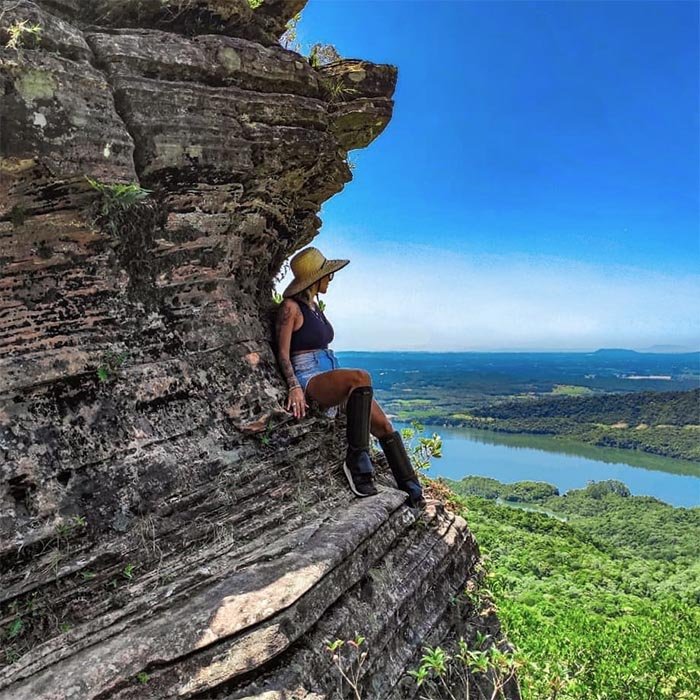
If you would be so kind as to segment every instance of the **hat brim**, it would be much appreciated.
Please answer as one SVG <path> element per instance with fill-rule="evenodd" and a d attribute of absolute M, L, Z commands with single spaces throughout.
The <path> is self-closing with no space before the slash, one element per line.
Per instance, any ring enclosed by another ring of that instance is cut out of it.
<path fill-rule="evenodd" d="M 315 273 L 302 279 L 296 279 L 291 282 L 284 291 L 282 295 L 285 298 L 291 297 L 306 289 L 322 278 L 343 268 L 350 262 L 350 260 L 340 259 L 333 259 L 325 261 L 322 267 Z"/>

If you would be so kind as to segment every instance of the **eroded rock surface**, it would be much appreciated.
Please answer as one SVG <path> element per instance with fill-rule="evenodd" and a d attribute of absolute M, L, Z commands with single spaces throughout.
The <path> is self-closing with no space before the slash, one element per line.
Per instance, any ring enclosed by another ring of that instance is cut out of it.
<path fill-rule="evenodd" d="M 314 238 L 320 206 L 350 179 L 347 150 L 367 146 L 390 120 L 397 70 L 360 61 L 343 61 L 318 69 L 276 43 L 288 19 L 301 9 L 304 0 L 267 0 L 256 10 L 245 0 L 45 0 L 1 0 L 0 42 L 7 44 L 10 27 L 24 21 L 42 31 L 0 51 L 0 624 L 3 636 L 0 698 L 12 698 L 323 697 L 338 691 L 337 672 L 324 640 L 365 635 L 370 653 L 361 681 L 365 697 L 412 697 L 418 690 L 406 670 L 416 666 L 423 645 L 481 629 L 499 635 L 496 617 L 454 602 L 469 581 L 477 581 L 478 549 L 463 521 L 437 508 L 417 519 L 386 475 L 379 497 L 354 500 L 340 475 L 343 426 L 318 414 L 297 423 L 282 409 L 286 391 L 276 366 L 270 325 L 272 280 L 285 258 Z"/>

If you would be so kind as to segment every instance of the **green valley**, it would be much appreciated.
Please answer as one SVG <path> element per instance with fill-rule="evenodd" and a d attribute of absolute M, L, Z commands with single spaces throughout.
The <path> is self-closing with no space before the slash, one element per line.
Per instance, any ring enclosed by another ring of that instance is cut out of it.
<path fill-rule="evenodd" d="M 532 700 L 675 700 L 695 698 L 700 682 L 700 509 L 676 509 L 653 498 L 632 496 L 620 482 L 600 482 L 562 496 L 551 486 L 532 482 L 508 485 L 476 476 L 448 484 L 456 494 L 453 506 L 468 520 L 490 569 L 489 589 L 498 606 L 498 613 L 508 635 L 526 661 L 519 675 L 525 698 Z"/>

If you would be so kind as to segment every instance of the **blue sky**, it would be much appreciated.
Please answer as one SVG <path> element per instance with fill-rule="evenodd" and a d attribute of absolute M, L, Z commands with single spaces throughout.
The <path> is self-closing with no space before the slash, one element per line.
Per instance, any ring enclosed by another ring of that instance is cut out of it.
<path fill-rule="evenodd" d="M 355 179 L 322 208 L 323 228 L 313 243 L 329 257 L 351 257 L 352 263 L 335 278 L 327 296 L 328 314 L 336 329 L 335 349 L 592 349 L 603 346 L 647 347 L 656 344 L 700 345 L 700 239 L 699 4 L 695 2 L 515 2 L 310 0 L 298 25 L 301 43 L 333 43 L 342 56 L 391 63 L 400 68 L 393 121 L 368 149 L 352 152 Z"/>

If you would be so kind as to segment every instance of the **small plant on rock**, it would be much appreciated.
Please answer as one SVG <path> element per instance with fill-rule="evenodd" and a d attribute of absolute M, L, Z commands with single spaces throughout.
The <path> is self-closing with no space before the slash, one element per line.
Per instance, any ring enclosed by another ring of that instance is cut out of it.
<path fill-rule="evenodd" d="M 259 435 L 260 443 L 267 447 L 271 445 L 271 437 L 272 429 L 269 423 L 265 426 L 265 430 Z"/>
<path fill-rule="evenodd" d="M 328 97 L 329 104 L 334 104 L 343 100 L 343 98 L 358 93 L 357 89 L 346 86 L 341 78 L 334 79 L 336 80 L 324 79 L 320 82 Z"/>
<path fill-rule="evenodd" d="M 21 204 L 15 204 L 10 211 L 10 220 L 14 228 L 21 227 L 25 223 L 27 215 L 27 211 L 25 207 Z"/>
<path fill-rule="evenodd" d="M 60 547 L 67 544 L 69 540 L 73 539 L 77 533 L 87 527 L 87 521 L 83 516 L 75 515 L 69 519 L 56 525 L 54 542 Z"/>
<path fill-rule="evenodd" d="M 352 691 L 355 700 L 362 700 L 359 689 L 359 685 L 362 674 L 363 667 L 367 660 L 368 654 L 364 647 L 366 639 L 357 633 L 354 639 L 345 640 L 339 639 L 332 641 L 326 640 L 326 650 L 331 656 L 331 660 L 339 677 L 339 691 L 340 697 L 344 697 L 343 686 L 346 682 Z"/>
<path fill-rule="evenodd" d="M 434 685 L 442 685 L 449 695 L 453 697 L 451 692 L 445 681 L 445 676 L 447 675 L 448 663 L 451 659 L 442 648 L 438 647 L 433 648 L 425 647 L 418 669 L 408 672 L 416 679 L 416 684 L 420 687 L 427 682 L 432 681 Z"/>
<path fill-rule="evenodd" d="M 42 28 L 40 24 L 36 23 L 32 23 L 27 19 L 14 21 L 5 31 L 9 37 L 4 48 L 18 50 L 24 46 L 35 46 L 39 44 L 41 36 Z"/>
<path fill-rule="evenodd" d="M 119 370 L 126 360 L 128 356 L 126 353 L 119 353 L 109 350 L 103 354 L 101 363 L 97 369 L 97 375 L 100 382 L 107 382 L 116 378 L 119 374 Z"/>
<path fill-rule="evenodd" d="M 123 568 L 122 573 L 122 577 L 127 580 L 131 581 L 134 577 L 134 572 L 137 565 L 130 563 Z"/>
<path fill-rule="evenodd" d="M 10 625 L 7 631 L 6 636 L 7 640 L 11 640 L 21 635 L 25 627 L 25 623 L 21 617 L 16 617 Z"/>
<path fill-rule="evenodd" d="M 108 214 L 110 208 L 116 207 L 124 209 L 129 207 L 141 200 L 150 195 L 152 191 L 140 187 L 137 183 L 119 183 L 111 184 L 105 183 L 86 177 L 87 180 L 91 187 L 103 196 L 103 213 Z"/>
<path fill-rule="evenodd" d="M 86 177 L 87 181 L 94 190 L 99 193 L 100 197 L 94 209 L 97 221 L 101 226 L 114 235 L 118 232 L 120 215 L 127 211 L 134 205 L 148 197 L 153 191 L 142 188 L 136 183 L 124 183 L 108 184 Z"/>
<path fill-rule="evenodd" d="M 3 652 L 0 656 L 0 667 L 4 664 L 12 664 L 38 644 L 58 633 L 64 633 L 70 623 L 64 619 L 64 613 L 59 617 L 47 598 L 43 598 L 36 592 L 20 596 L 8 603 L 3 604 L 0 610 L 0 618 L 2 622 L 0 629 L 0 643 Z"/>
<path fill-rule="evenodd" d="M 75 515 L 70 518 L 59 523 L 55 526 L 53 537 L 47 541 L 41 553 L 43 554 L 46 549 L 50 549 L 49 550 L 43 571 L 46 572 L 52 571 L 57 577 L 59 567 L 70 552 L 74 541 L 78 540 L 85 532 L 87 527 L 87 521 L 83 516 Z"/>
<path fill-rule="evenodd" d="M 308 58 L 311 66 L 315 68 L 341 60 L 341 57 L 335 46 L 331 44 L 325 44 L 317 43 L 312 45 Z"/>
<path fill-rule="evenodd" d="M 495 645 L 480 649 L 491 636 L 478 633 L 474 643 L 476 648 L 470 649 L 463 638 L 458 641 L 457 648 L 453 654 L 449 654 L 439 646 L 434 648 L 426 647 L 418 668 L 410 672 L 419 687 L 423 688 L 426 698 L 464 698 L 470 700 L 472 688 L 476 690 L 475 698 L 489 698 L 489 700 L 506 700 L 506 686 L 512 681 L 517 682 L 516 671 L 523 665 L 517 654 L 501 652 Z M 489 689 L 485 695 L 484 688 Z"/>
<path fill-rule="evenodd" d="M 147 311 L 152 311 L 158 306 L 160 299 L 156 286 L 156 272 L 157 266 L 153 252 L 158 234 L 166 228 L 168 215 L 164 201 L 158 193 L 153 197 L 148 196 L 153 193 L 134 183 L 105 184 L 87 177 L 90 185 L 98 194 L 89 205 L 86 213 L 94 225 L 110 238 L 110 246 L 119 264 L 128 271 L 127 295 L 130 301 L 140 304 Z"/>

